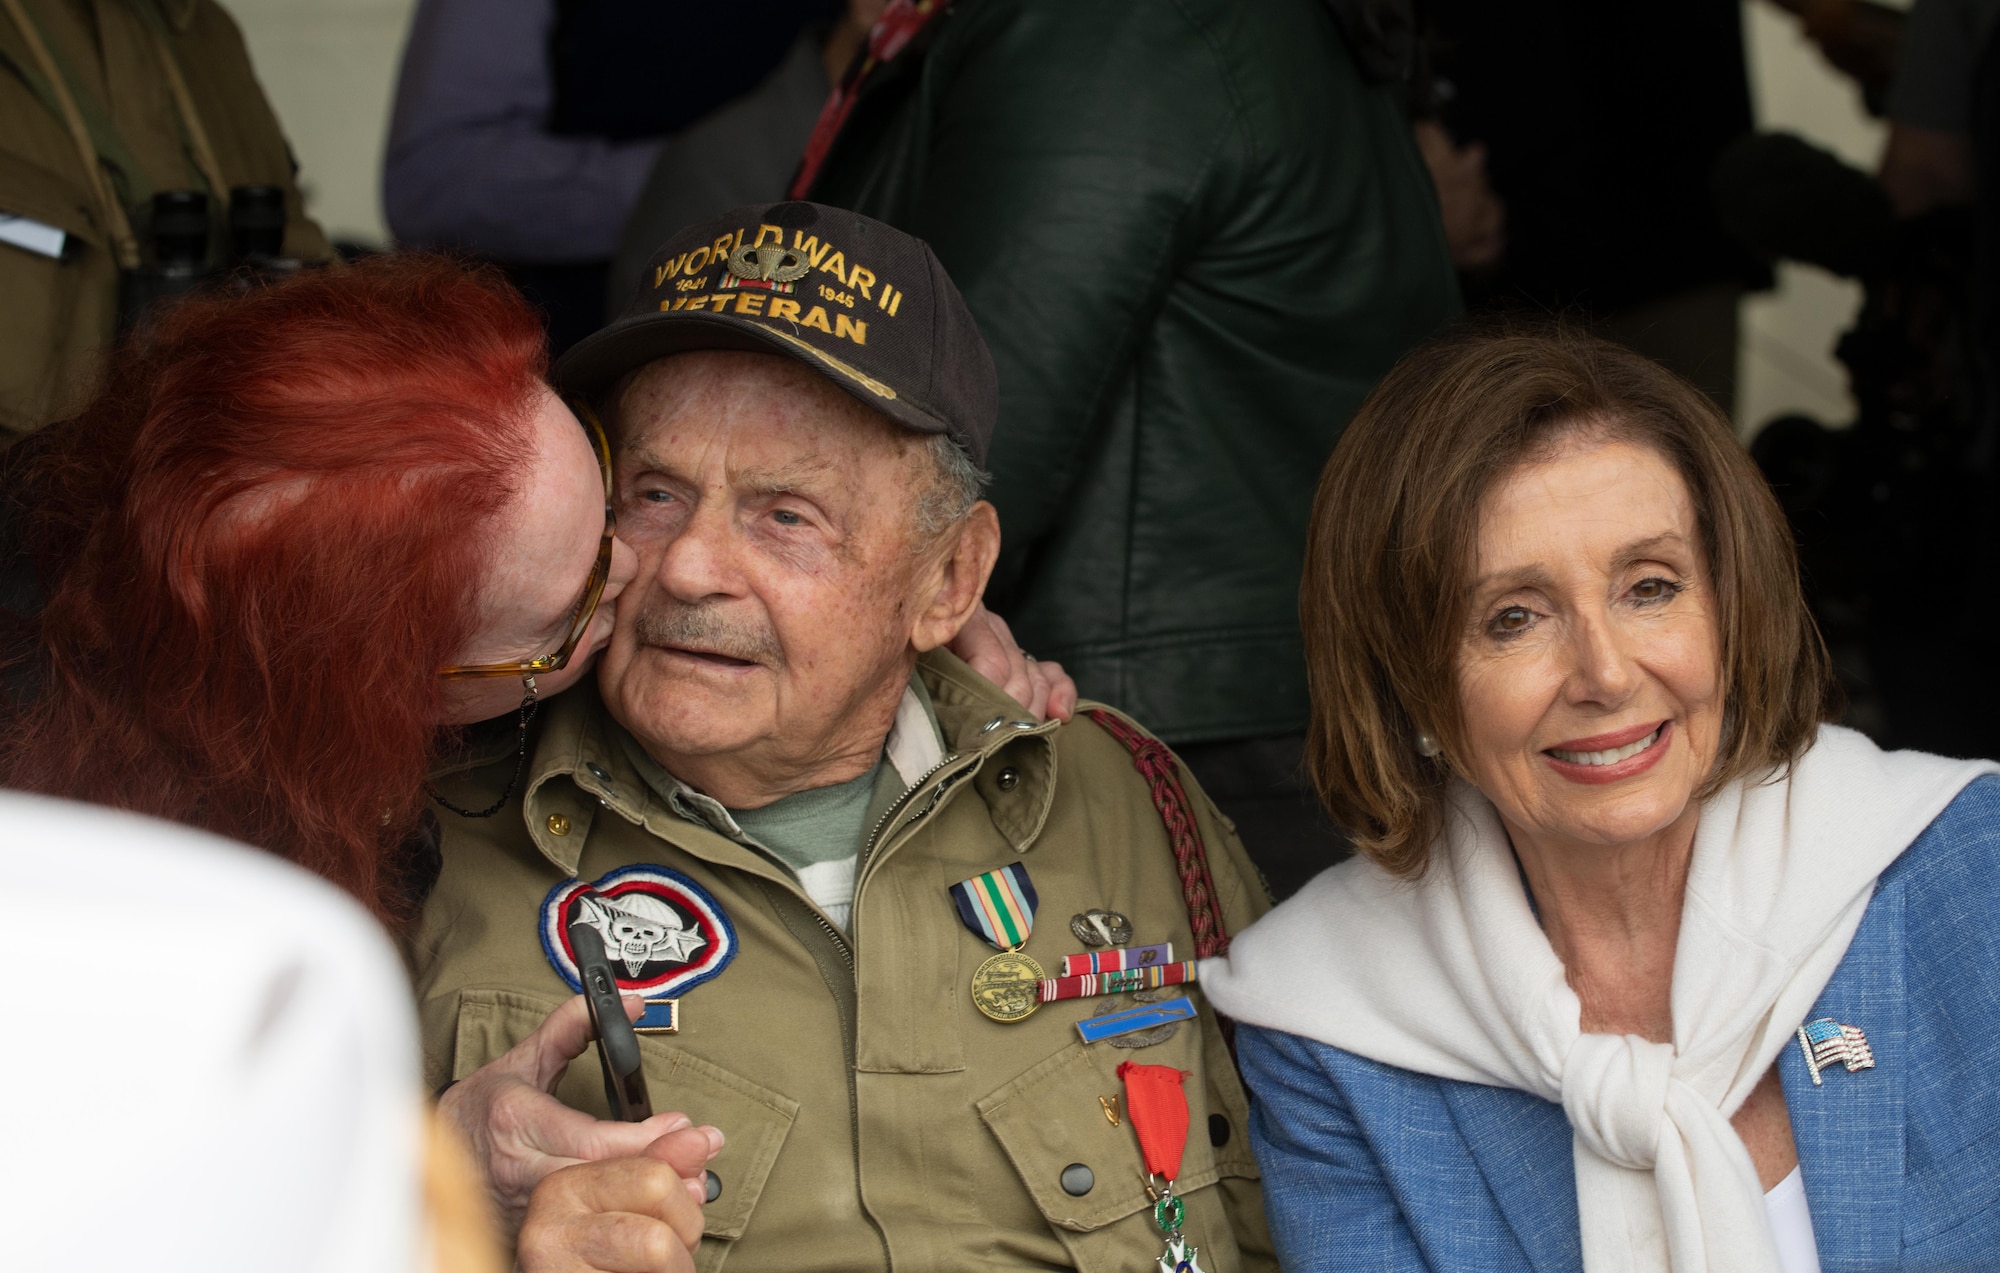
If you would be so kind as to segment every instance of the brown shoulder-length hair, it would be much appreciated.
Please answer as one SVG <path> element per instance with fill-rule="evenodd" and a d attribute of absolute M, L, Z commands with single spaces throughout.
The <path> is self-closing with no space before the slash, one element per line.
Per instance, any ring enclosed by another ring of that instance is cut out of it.
<path fill-rule="evenodd" d="M 1455 672 L 1469 601 L 1464 584 L 1474 554 L 1481 500 L 1501 475 L 1546 453 L 1563 433 L 1583 427 L 1654 448 L 1675 465 L 1690 491 L 1717 607 L 1726 713 L 1720 756 L 1698 798 L 1739 777 L 1781 771 L 1800 755 L 1839 702 L 1827 652 L 1804 600 L 1793 539 L 1777 502 L 1723 415 L 1703 393 L 1637 353 L 1562 324 L 1507 321 L 1464 326 L 1416 349 L 1399 363 L 1361 406 L 1323 471 L 1311 516 L 1301 602 L 1312 702 L 1307 765 L 1322 799 L 1362 852 L 1396 875 L 1418 876 L 1442 827 L 1451 756 L 1462 733 Z M 1420 729 L 1441 741 L 1445 754 L 1425 759 L 1414 747 Z"/>

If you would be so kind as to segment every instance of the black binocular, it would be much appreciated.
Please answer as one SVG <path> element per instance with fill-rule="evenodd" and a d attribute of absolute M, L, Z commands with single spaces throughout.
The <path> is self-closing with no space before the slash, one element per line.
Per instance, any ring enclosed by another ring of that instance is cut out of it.
<path fill-rule="evenodd" d="M 207 195 L 196 191 L 164 191 L 152 196 L 149 231 L 139 267 L 121 273 L 120 330 L 142 325 L 164 304 L 214 286 L 250 287 L 287 276 L 307 263 L 282 255 L 287 217 L 283 188 L 273 185 L 234 186 L 229 192 L 227 212 L 228 240 L 220 252 L 211 248 L 213 221 Z"/>

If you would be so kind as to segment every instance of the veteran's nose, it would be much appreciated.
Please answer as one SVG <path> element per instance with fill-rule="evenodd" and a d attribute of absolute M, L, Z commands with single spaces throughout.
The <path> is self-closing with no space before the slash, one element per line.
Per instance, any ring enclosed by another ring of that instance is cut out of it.
<path fill-rule="evenodd" d="M 680 531 L 661 545 L 656 579 L 676 599 L 693 604 L 718 596 L 742 596 L 744 579 L 736 558 L 742 547 L 732 511 L 724 501 L 706 501 L 692 513 Z"/>

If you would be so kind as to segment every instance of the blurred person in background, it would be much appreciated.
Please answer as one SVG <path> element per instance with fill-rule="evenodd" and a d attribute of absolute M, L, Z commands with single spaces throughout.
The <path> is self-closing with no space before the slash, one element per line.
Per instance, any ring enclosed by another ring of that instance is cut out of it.
<path fill-rule="evenodd" d="M 1280 897 L 1345 851 L 1300 778 L 1307 699 L 1296 595 L 1313 478 L 1356 404 L 1400 354 L 1457 311 L 1458 294 L 1431 184 L 1412 138 L 1402 82 L 1412 64 L 1411 20 L 1403 6 L 1280 0 L 1262 4 L 1084 5 L 1050 0 L 895 1 L 886 8 L 816 126 L 792 193 L 876 217 L 927 240 L 962 290 L 998 365 L 1002 406 L 989 463 L 1006 540 L 989 595 L 1029 648 L 1064 660 L 1085 693 L 1127 708 L 1171 743 L 1240 832 Z M 872 304 L 864 280 L 825 298 L 836 306 Z"/>
<path fill-rule="evenodd" d="M 262 187 L 281 236 L 277 254 L 294 261 L 325 260 L 331 252 L 321 232 L 303 213 L 289 149 L 254 75 L 238 28 L 213 0 L 0 0 L 0 298 L 0 446 L 77 412 L 96 390 L 120 322 L 121 288 L 130 296 L 135 275 L 160 265 L 154 221 L 155 195 L 200 195 L 192 229 L 206 240 L 189 254 L 205 270 L 229 259 L 229 192 L 238 187 Z"/>
<path fill-rule="evenodd" d="M 2000 239 L 1984 173 L 2000 154 L 2000 85 L 1990 61 L 1999 6 L 1970 0 L 1921 0 L 1905 17 L 1854 1 L 1847 42 L 1827 51 L 1874 105 L 1886 102 L 1890 130 L 1878 173 L 1871 174 L 1791 134 L 1748 136 L 1724 151 L 1713 180 L 1718 209 L 1731 231 L 1768 258 L 1802 261 L 1861 283 L 1864 303 L 1834 350 L 1849 375 L 1854 417 L 1824 422 L 1799 413 L 1756 422 L 1751 451 L 1772 482 L 1798 537 L 1809 595 L 1849 698 L 1847 721 L 1883 744 L 1963 755 L 2000 756 L 2000 684 L 1991 676 L 2000 606 L 1991 589 L 1964 586 L 1964 562 L 1989 562 L 2000 547 L 1995 495 L 2000 434 L 1995 425 Z"/>
<path fill-rule="evenodd" d="M 1417 88 L 1425 153 L 1448 207 L 1468 210 L 1449 220 L 1471 308 L 1520 307 L 1590 317 L 1605 333 L 1692 379 L 1727 412 L 1735 406 L 1739 302 L 1746 290 L 1769 286 L 1769 269 L 1726 232 L 1710 201 L 1710 173 L 1721 149 L 1753 128 L 1739 0 L 1697 0 L 1670 6 L 1597 3 L 1593 0 L 1423 0 L 1428 61 Z"/>
<path fill-rule="evenodd" d="M 168 818 L 255 845 L 324 875 L 398 930 L 426 897 L 436 874 L 435 820 L 426 811 L 433 771 L 527 753 L 539 701 L 579 681 L 609 636 L 614 602 L 634 571 L 634 557 L 612 534 L 608 452 L 545 385 L 546 345 L 537 317 L 505 282 L 431 257 L 384 257 L 244 295 L 191 300 L 163 317 L 148 340 L 122 346 L 106 388 L 85 413 L 8 454 L 7 702 L 0 704 L 0 784 Z M 539 1198 L 545 1235 L 586 1228 L 619 1188 L 652 1198 L 656 1224 L 607 1221 L 606 1243 L 674 1240 L 681 1177 L 699 1174 L 720 1138 L 669 1113 L 638 1124 L 599 1122 L 559 1106 L 547 1093 L 590 1039 L 579 998 L 482 1073 L 481 1102 L 540 1116 L 536 1137 L 489 1138 L 484 1120 L 466 1124 L 483 1161 L 499 1164 L 492 1185 L 510 1232 Z M 958 648 L 1045 705 L 1056 669 L 1029 665 L 985 627 Z M 440 1106 L 453 1119 L 463 1094 L 454 1088 Z"/>
<path fill-rule="evenodd" d="M 1974 132 L 1983 131 L 1984 95 L 1992 93 L 1990 59 L 1993 33 L 2000 24 L 2000 4 L 1992 0 L 1916 0 L 1909 9 L 1901 43 L 1898 71 L 1888 102 L 1890 129 L 1880 168 L 1880 177 L 1898 217 L 1916 217 L 1935 209 L 1972 205 L 1976 197 L 1978 161 Z"/>
<path fill-rule="evenodd" d="M 723 209 L 782 199 L 833 83 L 837 83 L 884 7 L 884 0 L 847 0 L 842 16 L 820 40 L 803 35 L 785 64 L 754 90 L 719 109 L 664 143 L 628 220 L 614 262 L 605 319 L 611 321 L 624 311 L 656 248 L 683 227 L 706 219 Z"/>
<path fill-rule="evenodd" d="M 720 209 L 779 196 L 831 78 L 858 45 L 859 29 L 846 21 L 839 0 L 729 0 L 725 3 L 662 4 L 648 0 L 420 0 L 404 52 L 384 168 L 383 197 L 390 228 L 405 245 L 462 248 L 503 265 L 510 278 L 546 313 L 556 353 L 597 328 L 624 298 L 607 298 L 609 268 L 648 181 L 652 203 L 685 199 L 683 173 L 699 172 L 704 203 L 684 218 L 669 207 L 659 236 Z M 655 239 L 637 250 L 642 262 Z"/>

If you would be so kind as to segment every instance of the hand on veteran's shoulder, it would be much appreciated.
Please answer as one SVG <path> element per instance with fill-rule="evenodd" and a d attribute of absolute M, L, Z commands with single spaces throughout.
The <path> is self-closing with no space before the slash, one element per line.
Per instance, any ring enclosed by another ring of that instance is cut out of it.
<path fill-rule="evenodd" d="M 1066 722 L 1073 716 L 1078 696 L 1076 685 L 1057 662 L 1034 659 L 1023 651 L 1005 620 L 988 609 L 981 603 L 948 648 L 976 671 L 1021 703 L 1039 722 L 1052 717 Z"/>
<path fill-rule="evenodd" d="M 552 1012 L 536 1030 L 509 1051 L 451 1086 L 439 1099 L 439 1111 L 459 1128 L 474 1150 L 509 1232 L 521 1223 L 537 1185 L 552 1174 L 579 1163 L 644 1156 L 663 1136 L 693 1130 L 718 1149 L 722 1135 L 711 1128 L 694 1128 L 685 1113 L 665 1112 L 639 1123 L 605 1121 L 564 1105 L 551 1094 L 571 1063 L 590 1045 L 591 1029 L 586 1004 L 579 995 Z M 625 1010 L 635 1019 L 644 1008 L 641 999 L 624 997 Z M 698 1178 L 705 1158 L 689 1167 Z"/>
<path fill-rule="evenodd" d="M 682 1273 L 693 1268 L 693 1253 L 703 1234 L 704 1166 L 720 1148 L 721 1136 L 712 1128 L 687 1127 L 658 1138 L 639 1156 L 576 1164 L 552 1172 L 534 1188 L 516 1251 L 522 1273 Z"/>

